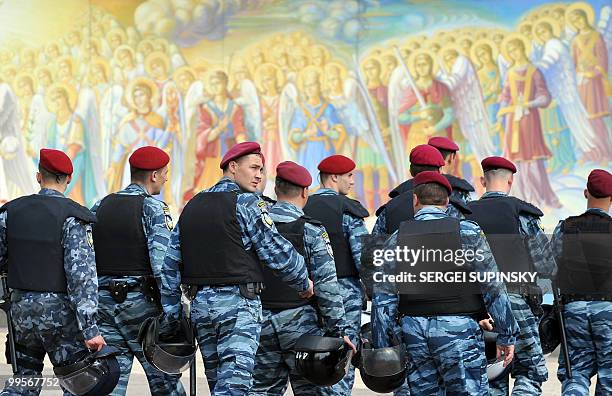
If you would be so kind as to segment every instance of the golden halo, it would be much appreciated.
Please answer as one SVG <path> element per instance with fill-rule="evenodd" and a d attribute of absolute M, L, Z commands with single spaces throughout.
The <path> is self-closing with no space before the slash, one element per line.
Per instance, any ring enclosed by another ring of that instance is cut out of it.
<path fill-rule="evenodd" d="M 136 50 L 140 53 L 144 54 L 145 51 L 144 48 L 145 45 L 150 45 L 152 49 L 153 50 L 149 52 L 151 52 L 155 51 L 155 47 L 154 42 L 150 39 L 142 39 L 137 45 Z"/>
<path fill-rule="evenodd" d="M 112 78 L 110 66 L 108 62 L 105 58 L 101 57 L 96 57 L 92 60 L 91 65 L 96 65 L 102 67 L 106 76 L 107 80 L 111 80 Z"/>
<path fill-rule="evenodd" d="M 254 74 L 254 81 L 256 86 L 259 91 L 263 93 L 265 90 L 263 86 L 263 77 L 266 75 L 275 75 L 277 82 L 277 89 L 283 87 L 285 83 L 285 78 L 284 74 L 278 66 L 272 63 L 262 63 L 256 70 Z"/>
<path fill-rule="evenodd" d="M 34 77 L 30 72 L 25 71 L 17 74 L 13 82 L 13 87 L 16 93 L 20 91 L 19 90 L 18 86 L 20 82 L 20 81 L 28 79 L 29 81 L 33 91 L 35 91 L 36 87 L 36 81 Z"/>
<path fill-rule="evenodd" d="M 73 75 L 77 72 L 76 67 L 75 61 L 72 57 L 68 55 L 63 55 L 65 56 L 62 56 L 57 59 L 55 64 L 58 65 L 62 63 L 67 62 L 70 66 L 72 75 Z"/>
<path fill-rule="evenodd" d="M 554 19 L 550 17 L 543 17 L 536 21 L 533 25 L 533 34 L 534 40 L 538 41 L 537 42 L 542 44 L 543 42 L 537 35 L 535 32 L 538 25 L 543 24 L 547 24 L 551 26 L 553 35 L 558 38 L 561 34 L 561 27 L 558 22 Z"/>
<path fill-rule="evenodd" d="M 427 56 L 431 59 L 432 63 L 432 75 L 434 76 L 438 73 L 439 65 L 436 58 L 437 58 L 436 54 L 432 51 L 427 49 L 420 49 L 413 52 L 410 56 L 407 65 L 411 75 L 414 79 L 417 76 L 415 68 L 415 62 L 417 58 L 423 55 Z"/>
<path fill-rule="evenodd" d="M 421 49 L 426 49 L 433 52 L 433 53 L 437 54 L 442 47 L 446 44 L 450 44 L 449 45 L 454 43 L 454 41 L 451 41 L 445 40 L 449 38 L 448 37 L 444 37 L 439 39 L 432 38 L 426 41 L 421 47 Z M 435 45 L 437 48 L 436 50 L 434 47 Z"/>
<path fill-rule="evenodd" d="M 118 59 L 118 56 L 119 52 L 124 51 L 128 51 L 130 54 L 133 62 L 137 61 L 136 60 L 134 50 L 128 45 L 123 44 L 125 45 L 121 45 L 116 48 L 113 54 L 114 59 Z"/>
<path fill-rule="evenodd" d="M 38 66 L 34 71 L 34 77 L 35 75 L 38 82 L 38 75 L 40 72 L 44 72 L 48 74 L 50 76 L 51 80 L 54 80 L 55 79 L 55 75 L 53 71 L 49 66 L 43 65 L 42 66 Z"/>
<path fill-rule="evenodd" d="M 156 84 L 150 79 L 146 77 L 139 76 L 131 80 L 128 84 L 125 91 L 125 100 L 131 110 L 136 107 L 133 101 L 133 94 L 135 89 L 140 86 L 144 86 L 150 89 L 151 95 L 150 101 L 152 105 L 158 96 L 158 88 Z"/>
<path fill-rule="evenodd" d="M 156 51 L 149 54 L 145 59 L 144 65 L 146 73 L 150 76 L 153 76 L 152 69 L 152 64 L 156 61 L 161 61 L 165 68 L 167 74 L 169 74 L 171 70 L 170 65 L 170 61 L 165 53 L 160 51 Z"/>
<path fill-rule="evenodd" d="M 405 40 L 403 47 L 404 47 L 410 50 L 411 52 L 418 49 L 422 48 L 424 42 L 427 42 L 427 40 L 423 41 L 418 37 L 415 37 Z M 411 48 L 414 46 L 416 48 Z"/>
<path fill-rule="evenodd" d="M 444 57 L 445 53 L 449 51 L 456 51 L 458 55 L 465 55 L 462 48 L 457 44 L 448 44 L 444 46 L 440 48 L 440 49 L 436 54 L 436 60 L 438 60 L 438 62 L 444 62 L 444 65 L 448 72 L 452 66 L 452 65 L 449 66 L 445 64 Z"/>
<path fill-rule="evenodd" d="M 513 63 L 513 62 L 509 55 L 507 51 L 507 46 L 511 41 L 520 40 L 523 44 L 525 49 L 525 53 L 528 57 L 531 52 L 531 47 L 528 39 L 523 35 L 519 33 L 511 33 L 505 37 L 501 45 L 501 52 L 503 56 L 508 62 Z"/>
<path fill-rule="evenodd" d="M 323 70 L 319 67 L 313 65 L 309 65 L 304 68 L 298 73 L 297 80 L 297 84 L 299 92 L 302 93 L 303 91 L 304 80 L 312 76 L 316 75 L 318 81 L 321 89 L 322 89 L 323 85 Z"/>
<path fill-rule="evenodd" d="M 522 34 L 521 31 L 523 27 L 529 26 L 532 33 L 533 35 L 533 25 L 532 21 L 522 21 L 517 27 L 516 31 L 521 34 Z"/>
<path fill-rule="evenodd" d="M 591 5 L 587 3 L 583 2 L 577 2 L 567 7 L 565 13 L 566 23 L 571 29 L 575 31 L 577 30 L 573 25 L 569 19 L 569 17 L 574 11 L 581 10 L 586 14 L 589 25 L 593 26 L 595 22 L 595 14 L 593 9 Z"/>
<path fill-rule="evenodd" d="M 111 35 L 119 35 L 121 39 L 121 43 L 123 44 L 127 42 L 127 35 L 125 31 L 121 28 L 113 28 L 106 34 L 106 38 L 109 42 L 110 40 Z"/>
<path fill-rule="evenodd" d="M 481 39 L 474 42 L 470 50 L 470 56 L 473 64 L 480 66 L 482 66 L 476 53 L 477 49 L 483 46 L 490 47 L 491 51 L 493 62 L 497 62 L 499 51 L 498 46 L 491 39 L 485 38 L 486 39 Z"/>
<path fill-rule="evenodd" d="M 310 62 L 312 65 L 312 54 L 313 54 L 315 50 L 321 50 L 323 54 L 323 62 L 324 66 L 328 61 L 329 63 L 331 56 L 330 52 L 327 47 L 323 45 L 317 44 L 319 45 L 314 45 L 310 47 Z"/>
<path fill-rule="evenodd" d="M 361 70 L 365 73 L 365 65 L 370 62 L 373 62 L 379 70 L 379 73 L 382 73 L 382 65 L 380 61 L 377 56 L 371 55 L 373 56 L 368 56 L 363 59 L 360 66 L 361 66 Z"/>
<path fill-rule="evenodd" d="M 172 76 L 172 79 L 176 81 L 178 76 L 182 75 L 183 74 L 189 74 L 194 78 L 192 79 L 197 80 L 197 77 L 196 72 L 192 67 L 188 66 L 181 66 L 175 70 Z"/>
<path fill-rule="evenodd" d="M 342 82 L 346 80 L 348 73 L 346 67 L 342 64 L 338 62 L 334 61 L 335 62 L 330 62 L 325 65 L 323 69 L 324 69 L 325 75 L 331 74 L 331 70 L 335 67 L 339 71 Z"/>
<path fill-rule="evenodd" d="M 52 109 L 55 107 L 52 102 L 51 98 L 56 91 L 62 91 L 66 93 L 68 97 L 68 102 L 71 109 L 73 110 L 76 108 L 77 100 L 77 93 L 76 89 L 73 85 L 61 82 L 59 82 L 51 85 L 46 91 L 45 97 L 45 101 L 47 108 Z"/>
<path fill-rule="evenodd" d="M 204 77 L 205 87 L 205 91 L 208 95 L 212 96 L 209 91 L 210 83 L 211 79 L 215 78 L 220 77 L 224 78 L 226 82 L 226 90 L 229 90 L 230 86 L 230 79 L 227 73 L 222 69 L 218 67 L 214 67 L 205 73 L 205 79 Z"/>

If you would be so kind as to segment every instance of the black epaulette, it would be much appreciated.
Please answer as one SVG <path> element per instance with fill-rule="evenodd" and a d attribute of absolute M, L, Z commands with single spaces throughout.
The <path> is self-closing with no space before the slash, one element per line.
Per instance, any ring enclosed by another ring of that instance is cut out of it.
<path fill-rule="evenodd" d="M 513 199 L 517 201 L 518 201 L 519 207 L 520 212 L 526 214 L 536 217 L 542 217 L 544 214 L 540 209 L 535 206 L 520 199 L 515 197 L 510 197 Z"/>
<path fill-rule="evenodd" d="M 449 203 L 453 205 L 459 212 L 465 215 L 472 214 L 472 211 L 466 204 L 462 199 L 455 197 L 451 195 L 449 198 Z"/>
<path fill-rule="evenodd" d="M 448 174 L 443 174 L 443 175 L 449 182 L 450 183 L 453 190 L 459 190 L 467 192 L 473 192 L 476 190 L 475 189 L 469 182 L 464 179 Z"/>
<path fill-rule="evenodd" d="M 399 195 L 404 192 L 408 191 L 413 190 L 413 183 L 412 179 L 410 179 L 403 182 L 389 192 L 388 197 L 393 198 Z"/>
<path fill-rule="evenodd" d="M 358 218 L 365 218 L 369 216 L 368 210 L 357 200 L 351 199 L 345 196 L 342 196 L 344 205 L 344 212 L 350 213 L 352 215 Z"/>
<path fill-rule="evenodd" d="M 377 217 L 380 216 L 381 213 L 385 210 L 386 206 L 386 204 L 384 204 L 378 208 L 375 213 Z"/>

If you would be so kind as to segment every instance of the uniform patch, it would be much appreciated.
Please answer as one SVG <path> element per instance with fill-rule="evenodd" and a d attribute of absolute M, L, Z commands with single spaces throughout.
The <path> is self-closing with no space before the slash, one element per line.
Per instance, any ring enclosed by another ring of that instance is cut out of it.
<path fill-rule="evenodd" d="M 267 212 L 268 211 L 262 211 L 262 212 L 261 216 L 262 220 L 267 227 L 270 228 L 272 227 L 274 223 L 272 219 Z"/>
<path fill-rule="evenodd" d="M 265 201 L 261 200 L 257 202 L 257 206 L 260 208 L 264 208 L 267 207 L 267 203 Z"/>
<path fill-rule="evenodd" d="M 329 236 L 327 232 L 323 232 L 321 236 L 321 237 L 325 243 L 327 252 L 332 258 L 334 257 L 333 250 L 331 244 L 331 242 Z"/>
<path fill-rule="evenodd" d="M 172 230 L 173 228 L 173 222 L 172 218 L 169 214 L 165 214 L 165 223 L 168 230 Z"/>
<path fill-rule="evenodd" d="M 93 240 L 93 233 L 91 228 L 87 228 L 86 231 L 86 237 L 88 245 L 92 248 L 94 247 Z"/>

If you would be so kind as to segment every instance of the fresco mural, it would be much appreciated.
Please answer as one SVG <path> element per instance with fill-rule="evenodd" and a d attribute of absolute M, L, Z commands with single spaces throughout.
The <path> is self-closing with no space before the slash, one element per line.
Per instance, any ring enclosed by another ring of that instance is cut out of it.
<path fill-rule="evenodd" d="M 612 170 L 612 85 L 612 7 L 604 0 L 569 3 L 530 1 L 483 1 L 297 0 L 100 0 L 84 1 L 0 0 L 0 199 L 5 200 L 37 190 L 32 176 L 40 147 L 64 149 L 75 162 L 75 175 L 67 194 L 81 203 L 92 205 L 96 199 L 127 184 L 129 175 L 128 155 L 142 145 L 156 145 L 172 155 L 171 177 L 160 197 L 177 212 L 194 193 L 215 183 L 220 176 L 219 159 L 232 144 L 246 140 L 259 140 L 265 153 L 270 194 L 275 166 L 288 158 L 306 166 L 316 179 L 316 164 L 328 154 L 341 153 L 356 159 L 358 180 L 354 194 L 372 211 L 386 201 L 388 191 L 408 176 L 407 158 L 411 148 L 433 136 L 449 136 L 461 145 L 461 161 L 454 172 L 478 185 L 479 161 L 487 155 L 506 155 L 520 168 L 513 193 L 543 208 L 551 228 L 558 218 L 583 210 L 582 190 L 587 173 L 595 166 Z"/>

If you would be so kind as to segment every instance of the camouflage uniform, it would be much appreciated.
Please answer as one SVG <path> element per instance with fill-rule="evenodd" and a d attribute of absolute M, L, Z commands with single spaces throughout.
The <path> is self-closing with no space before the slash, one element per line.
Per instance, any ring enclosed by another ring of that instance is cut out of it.
<path fill-rule="evenodd" d="M 63 224 L 62 244 L 64 251 L 64 267 L 69 293 L 39 292 L 20 290 L 13 290 L 11 297 L 11 311 L 14 328 L 18 371 L 17 375 L 42 375 L 44 355 L 48 353 L 51 363 L 55 366 L 73 363 L 71 358 L 87 350 L 82 339 L 90 339 L 100 334 L 96 322 L 95 315 L 98 303 L 98 284 L 93 246 L 91 242 L 91 226 L 70 216 Z M 5 267 L 9 253 L 7 249 L 7 212 L 1 212 L 0 217 L 0 266 Z M 31 388 L 27 390 L 7 384 L 0 395 L 39 395 L 40 389 Z M 43 188 L 38 194 L 65 199 L 61 192 Z"/>
<path fill-rule="evenodd" d="M 596 395 L 612 395 L 612 336 L 612 302 L 606 301 L 573 301 L 564 305 L 565 324 L 572 375 L 571 379 L 567 378 L 564 362 L 564 353 L 559 353 L 559 365 L 557 376 L 562 383 L 562 395 L 588 395 L 592 376 L 597 375 Z M 561 258 L 563 243 L 562 220 L 554 231 L 552 242 L 553 252 L 556 258 Z M 586 211 L 607 214 L 600 209 L 592 208 Z"/>
<path fill-rule="evenodd" d="M 388 290 L 375 290 L 373 301 L 373 340 L 375 348 L 389 346 L 389 333 L 401 332 L 408 354 L 408 381 L 411 392 L 416 395 L 429 394 L 437 394 L 441 391 L 452 394 L 486 395 L 488 390 L 483 335 L 478 323 L 471 317 L 455 315 L 423 317 L 405 316 L 400 320 L 401 331 L 397 327 L 399 295 Z M 518 326 L 512 315 L 504 284 L 496 282 L 480 284 L 485 304 L 497 327 L 499 344 L 512 345 L 518 332 Z M 473 272 L 497 272 L 497 267 L 483 233 L 476 223 L 464 219 L 460 224 L 462 250 L 484 251 L 485 259 L 466 263 Z M 444 211 L 434 207 L 425 207 L 415 214 L 415 220 L 425 221 L 449 217 Z M 387 241 L 385 248 L 394 250 L 397 245 L 397 230 Z"/>
<path fill-rule="evenodd" d="M 225 286 L 202 286 L 191 304 L 191 319 L 196 328 L 199 346 L 202 353 L 208 383 L 213 395 L 246 395 L 251 388 L 255 356 L 258 346 L 263 318 L 260 299 L 251 300 L 241 296 L 238 284 Z M 237 198 L 236 209 L 237 218 L 241 228 L 243 245 L 246 250 L 254 248 L 260 260 L 277 271 L 283 281 L 298 290 L 306 290 L 308 286 L 308 276 L 303 257 L 297 253 L 291 244 L 280 235 L 273 224 L 269 224 L 266 204 L 254 193 L 240 193 Z M 162 304 L 167 315 L 178 317 L 181 309 L 180 274 L 179 270 L 182 261 L 179 224 L 172 232 L 165 260 L 166 267 L 174 270 L 177 275 L 168 279 L 168 293 L 162 296 Z M 224 176 L 214 187 L 200 193 L 240 191 L 239 185 Z"/>
<path fill-rule="evenodd" d="M 130 291 L 123 303 L 117 303 L 113 298 L 109 289 L 100 289 L 99 296 L 98 323 L 102 334 L 107 344 L 117 348 L 122 352 L 117 358 L 121 368 L 121 378 L 112 393 L 113 396 L 125 395 L 134 357 L 140 362 L 146 374 L 151 394 L 156 395 L 184 395 L 185 391 L 180 381 L 180 375 L 172 375 L 161 372 L 145 360 L 142 348 L 137 339 L 140 326 L 147 318 L 160 315 L 162 311 L 160 305 L 149 298 L 140 291 Z M 163 283 L 168 271 L 164 266 L 164 257 L 172 226 L 172 221 L 167 204 L 154 198 L 141 186 L 137 184 L 131 184 L 116 194 L 126 195 L 140 195 L 145 196 L 143 204 L 142 225 L 147 242 L 152 271 L 159 288 Z M 142 278 L 138 276 L 99 276 L 99 286 L 108 286 L 113 280 L 125 282 L 130 286 L 137 285 Z M 92 209 L 95 214 L 100 204 L 99 200 Z"/>
<path fill-rule="evenodd" d="M 292 351 L 296 341 L 303 334 L 321 334 L 326 330 L 329 335 L 342 336 L 347 329 L 344 320 L 344 307 L 338 285 L 335 266 L 331 252 L 331 246 L 324 227 L 306 223 L 304 229 L 305 260 L 314 284 L 317 305 L 321 316 L 325 323 L 325 329 L 321 329 L 318 324 L 317 312 L 312 305 L 278 311 L 263 309 L 264 321 L 255 362 L 254 383 L 250 395 L 284 395 L 289 378 L 294 395 L 322 395 L 323 389 L 313 385 L 294 373 L 294 358 Z M 276 222 L 291 222 L 304 215 L 302 210 L 289 202 L 279 202 L 270 208 L 270 216 Z"/>
<path fill-rule="evenodd" d="M 519 293 L 508 293 L 514 316 L 520 327 L 520 333 L 516 341 L 514 359 L 511 374 L 514 379 L 512 395 L 526 395 L 541 394 L 541 385 L 549 378 L 541 346 L 538 328 L 538 320 L 525 300 Z M 556 272 L 556 266 L 548 239 L 541 228 L 539 218 L 532 216 L 524 216 L 519 217 L 521 234 L 527 236 L 527 247 L 535 269 L 539 275 L 549 277 Z M 507 376 L 490 384 L 490 395 L 507 395 L 509 391 L 509 377 Z M 481 197 L 507 196 L 507 194 L 500 192 L 487 192 Z"/>
<path fill-rule="evenodd" d="M 345 313 L 345 320 L 348 326 L 346 334 L 351 340 L 354 345 L 358 346 L 359 342 L 359 333 L 361 325 L 361 319 L 363 292 L 361 283 L 359 278 L 353 277 L 345 277 L 337 279 L 340 287 L 340 292 L 343 297 L 343 302 Z M 345 237 L 348 241 L 357 270 L 360 271 L 361 256 L 362 248 L 362 237 L 369 234 L 363 219 L 355 217 L 348 213 L 344 213 L 342 219 L 342 226 Z M 351 365 L 347 374 L 342 381 L 332 387 L 330 392 L 337 394 L 348 395 L 353 387 L 355 372 L 354 367 Z M 321 188 L 312 195 L 338 195 L 339 193 L 332 189 L 326 188 Z"/>

